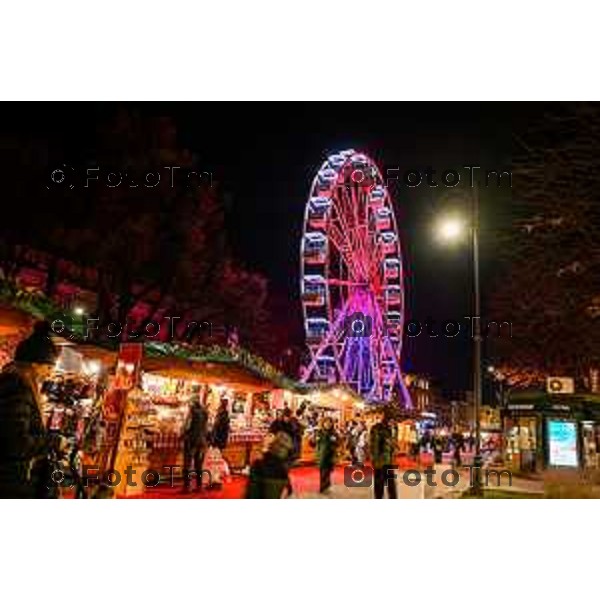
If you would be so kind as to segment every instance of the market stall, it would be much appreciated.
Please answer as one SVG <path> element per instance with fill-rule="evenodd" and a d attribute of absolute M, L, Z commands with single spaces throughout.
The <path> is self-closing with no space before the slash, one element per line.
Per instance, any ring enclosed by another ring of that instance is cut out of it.
<path fill-rule="evenodd" d="M 303 431 L 300 460 L 304 463 L 314 463 L 317 459 L 315 446 L 316 434 L 324 418 L 329 417 L 333 420 L 334 428 L 340 432 L 345 430 L 347 422 L 354 419 L 361 419 L 365 405 L 361 398 L 343 386 L 329 386 L 325 387 L 316 387 L 303 396 L 299 396 L 296 400 L 302 408 L 299 418 Z"/>
<path fill-rule="evenodd" d="M 197 360 L 175 356 L 155 356 L 144 354 L 141 361 L 139 382 L 128 391 L 126 411 L 120 437 L 117 464 L 122 465 L 134 464 L 140 470 L 155 470 L 175 484 L 181 483 L 183 460 L 184 434 L 192 399 L 201 397 L 209 414 L 208 428 L 209 440 L 216 412 L 223 399 L 225 399 L 230 418 L 230 431 L 227 445 L 222 454 L 232 472 L 245 469 L 258 454 L 275 412 L 272 405 L 273 382 L 260 377 L 245 366 L 234 361 L 225 364 L 204 360 Z M 123 486 L 117 491 L 121 494 L 133 492 Z M 172 469 L 164 469 L 170 465 L 175 465 Z"/>

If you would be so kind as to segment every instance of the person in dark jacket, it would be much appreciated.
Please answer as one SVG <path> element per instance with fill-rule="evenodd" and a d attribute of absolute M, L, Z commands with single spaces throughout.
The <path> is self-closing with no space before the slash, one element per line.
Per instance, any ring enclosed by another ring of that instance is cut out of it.
<path fill-rule="evenodd" d="M 269 434 L 266 444 L 266 450 L 262 457 L 254 461 L 251 467 L 245 495 L 245 499 L 278 499 L 286 497 L 291 489 L 289 478 L 289 456 L 293 449 L 293 443 L 291 437 L 286 433 L 282 431 L 275 434 Z"/>
<path fill-rule="evenodd" d="M 299 420 L 293 414 L 291 409 L 286 406 L 281 413 L 272 423 L 269 429 L 269 433 L 276 434 L 279 432 L 283 432 L 291 437 L 293 446 L 289 459 L 290 466 L 300 457 L 302 444 L 303 428 Z"/>
<path fill-rule="evenodd" d="M 298 410 L 295 415 L 290 415 L 290 423 L 291 427 L 293 448 L 291 457 L 290 458 L 292 464 L 300 458 L 302 450 L 302 441 L 304 432 L 304 428 L 300 420 L 302 413 Z"/>
<path fill-rule="evenodd" d="M 283 432 L 290 436 L 293 442 L 295 432 L 294 430 L 294 426 L 292 422 L 292 412 L 287 406 L 282 412 L 271 424 L 269 429 L 269 433 L 275 435 L 280 432 Z"/>
<path fill-rule="evenodd" d="M 396 448 L 396 435 L 393 421 L 386 412 L 382 412 L 381 420 L 372 427 L 370 433 L 370 450 L 374 474 L 374 494 L 376 499 L 383 499 L 385 488 L 387 487 L 389 499 L 397 499 L 396 481 L 391 476 L 390 470 L 394 468 L 394 460 Z"/>
<path fill-rule="evenodd" d="M 203 402 L 199 397 L 195 397 L 192 401 L 187 423 L 184 434 L 184 463 L 183 467 L 184 487 L 184 491 L 190 491 L 191 478 L 195 473 L 196 477 L 198 490 L 202 489 L 202 466 L 207 445 L 208 419 L 208 412 Z M 193 465 L 193 470 L 189 468 Z"/>
<path fill-rule="evenodd" d="M 326 417 L 323 422 L 322 426 L 317 435 L 317 453 L 319 461 L 320 477 L 320 493 L 325 493 L 331 488 L 331 474 L 335 466 L 336 453 L 339 441 L 333 426 L 333 422 L 330 417 Z"/>
<path fill-rule="evenodd" d="M 439 434 L 435 433 L 432 439 L 431 443 L 431 447 L 433 451 L 434 457 L 434 464 L 442 464 L 443 458 L 443 452 L 445 444 L 444 440 Z"/>
<path fill-rule="evenodd" d="M 228 402 L 227 398 L 222 398 L 218 411 L 215 417 L 215 421 L 213 426 L 212 439 L 212 445 L 222 451 L 226 448 L 228 441 L 230 430 L 230 419 L 228 411 Z"/>
<path fill-rule="evenodd" d="M 42 383 L 54 366 L 58 353 L 50 338 L 50 326 L 44 322 L 37 323 L 32 334 L 18 345 L 13 362 L 4 368 L 0 376 L 0 498 L 35 498 L 54 497 L 56 491 L 48 477 L 52 470 L 49 457 L 49 441 L 46 430 L 43 424 L 39 391 Z"/>
<path fill-rule="evenodd" d="M 455 432 L 453 436 L 453 455 L 454 463 L 456 467 L 462 467 L 462 460 L 461 453 L 464 449 L 464 438 L 460 432 Z"/>

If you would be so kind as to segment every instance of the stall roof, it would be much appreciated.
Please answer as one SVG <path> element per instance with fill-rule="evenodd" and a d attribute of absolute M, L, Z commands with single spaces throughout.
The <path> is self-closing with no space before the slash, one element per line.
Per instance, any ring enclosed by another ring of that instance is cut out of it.
<path fill-rule="evenodd" d="M 279 388 L 297 391 L 296 383 L 261 358 L 241 348 L 231 349 L 217 346 L 193 348 L 175 344 L 168 344 L 160 342 L 149 342 L 144 345 L 143 369 L 158 374 L 171 373 L 209 383 L 221 384 L 236 389 L 251 391 L 265 391 Z"/>
<path fill-rule="evenodd" d="M 331 398 L 332 404 L 340 400 L 355 404 L 364 404 L 366 407 L 366 401 L 352 389 L 346 385 L 338 384 L 304 384 L 298 383 L 296 387 L 297 393 L 308 396 L 317 394 L 322 398 Z"/>
<path fill-rule="evenodd" d="M 222 385 L 237 391 L 257 392 L 271 390 L 277 387 L 274 383 L 258 376 L 242 366 L 234 363 L 228 364 L 211 362 L 173 357 L 160 357 L 144 356 L 142 363 L 143 370 L 150 373 L 174 378 L 187 379 L 193 379 L 199 382 L 210 384 Z"/>
<path fill-rule="evenodd" d="M 181 345 L 152 342 L 145 342 L 144 347 L 143 369 L 153 373 L 184 378 L 192 378 L 208 383 L 214 383 L 240 390 L 255 391 L 263 391 L 280 388 L 296 391 L 296 383 L 285 376 L 264 360 L 243 349 L 235 351 L 216 346 L 205 348 L 185 347 Z M 39 292 L 29 292 L 18 289 L 4 280 L 0 282 L 0 336 L 27 335 L 31 330 L 36 319 L 50 319 L 61 312 L 53 303 Z M 80 331 L 66 331 L 62 336 L 53 336 L 53 341 L 60 346 L 71 346 L 88 359 L 99 360 L 107 366 L 113 366 L 118 358 L 119 346 L 116 341 L 93 342 L 84 340 Z"/>
<path fill-rule="evenodd" d="M 257 392 L 275 389 L 284 389 L 300 394 L 306 395 L 317 392 L 325 396 L 331 393 L 333 398 L 341 398 L 355 403 L 364 402 L 363 398 L 347 387 L 336 384 L 306 384 L 292 380 L 263 359 L 241 348 L 234 350 L 218 346 L 204 347 L 195 347 L 157 342 L 145 342 L 142 367 L 145 371 L 166 376 L 195 379 L 202 382 L 223 385 L 237 390 Z M 35 319 L 49 319 L 62 312 L 40 292 L 25 292 L 4 281 L 0 281 L 0 335 L 5 327 L 7 334 L 28 333 Z M 119 350 L 117 341 L 93 342 L 82 339 L 81 332 L 67 331 L 64 337 L 56 336 L 55 341 L 58 345 L 73 346 L 88 359 L 99 360 L 109 367 L 115 364 Z"/>
<path fill-rule="evenodd" d="M 11 306 L 2 305 L 0 308 L 0 336 L 13 336 L 27 333 L 32 329 L 35 318 L 27 312 Z"/>

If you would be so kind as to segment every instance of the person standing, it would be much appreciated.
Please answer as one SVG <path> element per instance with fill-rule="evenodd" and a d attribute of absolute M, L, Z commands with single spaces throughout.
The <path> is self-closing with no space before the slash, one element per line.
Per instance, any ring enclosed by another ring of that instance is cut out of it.
<path fill-rule="evenodd" d="M 183 467 L 184 487 L 184 491 L 189 492 L 191 484 L 191 477 L 195 472 L 197 480 L 197 487 L 200 492 L 202 485 L 202 466 L 207 444 L 208 414 L 206 407 L 200 397 L 196 396 L 192 401 L 188 418 L 184 434 L 184 463 Z M 193 465 L 193 470 L 189 468 Z"/>
<path fill-rule="evenodd" d="M 367 456 L 368 440 L 368 434 L 366 426 L 363 422 L 359 422 L 356 429 L 356 454 L 357 462 L 363 465 L 365 464 Z"/>
<path fill-rule="evenodd" d="M 333 420 L 329 417 L 325 417 L 322 426 L 317 435 L 317 453 L 319 461 L 320 477 L 320 486 L 319 490 L 322 494 L 328 491 L 331 486 L 331 474 L 334 468 L 337 448 L 339 440 L 334 428 Z"/>
<path fill-rule="evenodd" d="M 381 420 L 371 428 L 370 437 L 370 450 L 374 474 L 374 493 L 376 499 L 383 499 L 385 486 L 387 487 L 389 499 L 397 499 L 397 493 L 395 480 L 390 472 L 394 467 L 394 458 L 396 446 L 394 434 L 394 425 L 393 421 L 386 412 L 382 412 Z"/>
<path fill-rule="evenodd" d="M 207 456 L 209 464 L 208 470 L 211 474 L 210 485 L 211 489 L 218 489 L 222 487 L 223 479 L 225 475 L 229 472 L 228 466 L 223 457 L 223 452 L 227 446 L 230 430 L 230 419 L 228 411 L 228 398 L 222 398 L 216 415 L 214 421 L 210 439 L 210 444 L 211 448 Z"/>
<path fill-rule="evenodd" d="M 50 478 L 53 468 L 49 458 L 50 443 L 42 418 L 40 391 L 41 385 L 54 366 L 58 353 L 49 336 L 51 332 L 49 324 L 41 322 L 36 324 L 33 333 L 17 346 L 14 361 L 5 367 L 0 375 L 0 498 L 47 498 L 56 496 L 56 488 L 52 486 Z"/>
<path fill-rule="evenodd" d="M 217 448 L 222 452 L 227 446 L 230 430 L 230 418 L 228 410 L 228 402 L 227 398 L 222 398 L 220 404 L 218 411 L 215 418 L 212 435 L 212 445 Z"/>
<path fill-rule="evenodd" d="M 290 459 L 291 464 L 293 464 L 300 459 L 302 451 L 302 440 L 304 431 L 304 427 L 300 421 L 301 412 L 297 411 L 295 416 L 290 412 L 289 421 L 292 438 L 293 447 Z"/>

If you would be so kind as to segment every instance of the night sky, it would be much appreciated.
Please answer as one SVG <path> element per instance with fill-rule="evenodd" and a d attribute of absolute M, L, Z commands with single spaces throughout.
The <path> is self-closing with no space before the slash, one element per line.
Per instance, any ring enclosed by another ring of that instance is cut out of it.
<path fill-rule="evenodd" d="M 533 109 L 506 104 L 486 103 L 166 103 L 136 104 L 134 108 L 150 115 L 172 116 L 182 144 L 198 155 L 201 167 L 214 173 L 226 198 L 228 237 L 238 256 L 248 267 L 266 274 L 275 292 L 289 300 L 292 341 L 301 341 L 299 290 L 299 247 L 304 207 L 313 176 L 328 153 L 350 147 L 373 156 L 380 167 L 400 166 L 400 172 L 432 166 L 439 172 L 455 168 L 466 178 L 465 164 L 501 169 L 510 167 L 512 122 Z M 471 265 L 468 247 L 445 248 L 436 243 L 431 230 L 432 221 L 449 203 L 457 203 L 457 193 L 443 187 L 431 188 L 424 183 L 414 189 L 396 185 L 392 190 L 403 247 L 406 281 L 407 311 L 409 318 L 455 319 L 467 324 L 463 317 L 470 314 Z M 21 105 L 6 106 L 1 125 L 5 135 L 46 140 L 51 154 L 84 152 L 92 157 L 95 132 L 119 107 L 112 104 L 54 104 L 34 104 L 32 112 L 24 112 Z M 445 388 L 469 388 L 470 341 L 465 333 L 453 339 L 421 337 L 405 340 L 403 361 L 406 369 L 429 373 Z M 499 231 L 510 223 L 510 190 L 493 188 L 482 190 L 482 252 L 485 313 L 485 290 L 495 282 L 494 245 Z"/>

